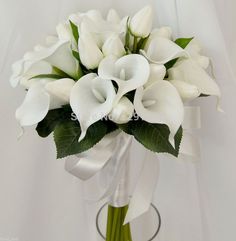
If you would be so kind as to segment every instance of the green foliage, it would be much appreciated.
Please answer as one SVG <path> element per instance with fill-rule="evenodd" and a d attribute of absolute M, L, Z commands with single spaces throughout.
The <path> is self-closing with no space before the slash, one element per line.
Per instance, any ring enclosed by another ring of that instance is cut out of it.
<path fill-rule="evenodd" d="M 91 148 L 101 140 L 104 136 L 118 128 L 115 125 L 110 122 L 100 121 L 97 122 L 88 128 L 85 138 L 82 141 L 78 142 L 81 133 L 81 129 L 78 121 L 68 121 L 68 122 L 64 122 L 56 126 L 56 128 L 54 132 L 54 140 L 56 144 L 57 150 L 57 158 L 62 158 L 71 155 L 80 153 L 88 150 Z"/>
<path fill-rule="evenodd" d="M 77 44 L 78 44 L 79 34 L 78 26 L 73 23 L 73 22 L 69 20 L 71 29 L 72 31 L 73 36 Z"/>
<path fill-rule="evenodd" d="M 68 106 L 67 106 L 58 109 L 50 110 L 44 119 L 40 122 L 38 124 L 36 128 L 36 130 L 39 136 L 44 138 L 48 136 L 53 132 L 57 125 L 66 121 L 68 121 L 71 119 L 71 115 L 72 111 Z"/>
<path fill-rule="evenodd" d="M 155 124 L 149 123 L 140 119 L 137 121 L 131 121 L 127 124 L 121 125 L 119 125 L 120 129 L 121 129 L 128 134 L 133 135 L 137 141 L 138 141 L 148 149 L 154 152 L 161 153 L 168 153 L 173 155 L 177 157 L 179 153 L 179 147 L 181 142 L 182 136 L 182 127 L 180 127 L 180 128 L 175 136 L 174 141 L 175 139 L 175 147 L 173 147 L 169 141 L 170 132 L 169 127 L 163 124 Z"/>
<path fill-rule="evenodd" d="M 185 49 L 189 43 L 193 40 L 193 36 L 192 38 L 180 38 L 175 40 L 175 43 L 182 48 Z"/>
<path fill-rule="evenodd" d="M 55 79 L 59 79 L 63 78 L 59 75 L 55 74 L 39 74 L 41 75 L 37 75 L 30 78 L 31 79 L 41 78 L 39 79 L 47 78 Z"/>

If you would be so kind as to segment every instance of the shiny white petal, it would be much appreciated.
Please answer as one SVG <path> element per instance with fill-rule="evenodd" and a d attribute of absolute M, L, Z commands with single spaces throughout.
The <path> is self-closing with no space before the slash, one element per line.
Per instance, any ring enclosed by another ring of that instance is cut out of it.
<path fill-rule="evenodd" d="M 155 82 L 161 80 L 163 80 L 166 74 L 166 69 L 164 65 L 150 64 L 150 75 L 148 81 L 144 86 L 146 88 L 151 85 Z"/>
<path fill-rule="evenodd" d="M 21 75 L 20 82 L 21 85 L 28 89 L 29 87 L 30 89 L 31 84 L 35 82 L 36 79 L 30 79 L 33 77 L 42 74 L 50 74 L 52 71 L 52 66 L 48 63 L 45 61 L 39 61 L 32 65 L 31 66 L 25 73 Z M 27 65 L 27 62 L 25 62 L 25 65 Z"/>
<path fill-rule="evenodd" d="M 153 18 L 153 12 L 152 7 L 148 5 L 135 14 L 133 18 L 130 21 L 129 27 L 133 35 L 139 37 L 145 38 L 146 37 L 150 34 L 152 28 Z"/>
<path fill-rule="evenodd" d="M 116 100 L 117 102 L 125 94 L 139 87 L 144 85 L 147 81 L 149 77 L 150 71 L 150 67 L 148 62 L 143 56 L 135 54 L 131 54 L 133 55 L 128 55 L 121 58 L 117 60 L 116 58 L 112 57 L 106 57 L 100 64 L 98 69 L 98 73 L 101 78 L 114 80 L 118 85 L 118 90 Z"/>
<path fill-rule="evenodd" d="M 169 127 L 172 136 L 174 136 L 182 123 L 184 114 L 184 109 L 182 101 L 175 87 L 167 81 L 158 81 L 146 89 L 141 87 L 136 90 L 134 101 L 134 106 L 137 113 L 142 119 L 146 121 L 152 123 L 156 123 L 165 124 Z"/>
<path fill-rule="evenodd" d="M 45 88 L 49 94 L 58 98 L 61 100 L 63 105 L 67 104 L 69 103 L 70 95 L 73 85 L 74 87 L 75 82 L 74 80 L 67 78 L 63 78 L 65 79 L 60 79 L 50 82 L 45 85 Z"/>
<path fill-rule="evenodd" d="M 77 77 L 78 64 L 75 58 L 73 57 L 72 52 L 70 47 L 71 43 L 68 41 L 58 41 L 57 43 L 48 48 L 45 48 L 40 51 L 28 53 L 24 57 L 24 61 L 28 63 L 25 66 L 25 71 L 29 71 L 27 70 L 34 64 L 39 61 L 44 60 L 51 64 L 52 65 L 62 70 L 73 77 Z"/>
<path fill-rule="evenodd" d="M 177 90 L 179 93 L 183 101 L 193 100 L 194 99 L 198 97 L 201 93 L 199 91 L 198 87 L 194 85 L 188 83 L 180 80 L 170 80 L 169 82 L 173 85 L 174 85 Z"/>
<path fill-rule="evenodd" d="M 154 29 L 151 34 L 150 39 L 152 39 L 156 37 L 163 37 L 171 40 L 173 31 L 172 30 L 170 27 L 166 26 L 156 29 Z"/>
<path fill-rule="evenodd" d="M 39 122 L 44 119 L 44 118 L 48 112 L 50 104 L 50 98 L 49 94 L 45 91 L 44 86 L 44 85 L 39 82 L 38 82 L 33 85 L 29 89 L 21 106 L 17 109 L 16 114 L 16 118 L 19 122 L 21 126 L 28 126 L 36 124 Z"/>
<path fill-rule="evenodd" d="M 214 95 L 218 97 L 222 96 L 221 95 L 220 90 L 218 86 L 214 80 L 210 77 L 206 71 L 202 68 L 194 61 L 190 59 L 186 59 L 186 60 L 179 61 L 174 67 L 168 70 L 169 78 L 171 80 L 180 80 L 198 87 L 198 89 L 201 94 L 210 95 Z"/>
<path fill-rule="evenodd" d="M 122 124 L 126 123 L 130 121 L 133 115 L 134 111 L 134 107 L 132 102 L 126 97 L 122 97 L 118 103 L 114 106 L 110 114 L 109 115 L 110 119 L 114 122 L 118 124 Z"/>
<path fill-rule="evenodd" d="M 12 73 L 13 71 L 11 78 L 10 77 L 10 82 L 12 87 L 16 87 L 18 84 L 19 83 L 21 74 L 23 73 L 24 63 L 23 59 L 20 60 L 16 62 L 12 65 Z"/>
<path fill-rule="evenodd" d="M 195 39 L 193 39 L 187 46 L 185 49 L 189 54 L 191 58 L 197 62 L 202 68 L 207 69 L 209 66 L 210 61 L 208 57 L 201 55 L 201 52 L 202 48 L 199 42 Z"/>
<path fill-rule="evenodd" d="M 118 35 L 114 34 L 115 35 L 111 35 L 105 42 L 102 48 L 102 51 L 105 56 L 113 55 L 117 57 L 118 58 L 122 57 L 126 52 L 123 44 L 121 40 Z"/>
<path fill-rule="evenodd" d="M 149 46 L 145 46 L 145 49 L 140 51 L 150 62 L 158 64 L 164 64 L 168 62 L 173 59 L 184 56 L 188 56 L 188 55 L 185 50 L 180 47 L 172 41 L 166 38 L 160 37 L 156 37 L 150 42 Z"/>
<path fill-rule="evenodd" d="M 112 9 L 110 9 L 107 16 L 107 21 L 115 24 L 119 24 L 121 21 L 121 19 L 119 15 L 116 10 Z"/>
<path fill-rule="evenodd" d="M 84 33 L 80 35 L 79 42 L 79 48 L 80 58 L 83 65 L 88 69 L 93 69 L 97 68 L 99 64 L 103 58 L 104 57 L 103 54 L 97 45 L 93 38 L 91 34 L 87 33 Z"/>
<path fill-rule="evenodd" d="M 59 39 L 63 41 L 71 41 L 72 37 L 71 30 L 70 26 L 66 23 L 59 23 L 56 28 L 57 34 Z"/>
<path fill-rule="evenodd" d="M 81 135 L 79 140 L 81 140 L 85 137 L 88 127 L 99 120 L 107 115 L 112 110 L 113 104 L 116 94 L 113 85 L 111 81 L 102 79 L 95 74 L 88 74 L 83 77 L 78 81 L 76 83 L 72 89 L 70 99 L 70 104 L 73 111 L 76 115 L 80 123 L 81 129 Z"/>

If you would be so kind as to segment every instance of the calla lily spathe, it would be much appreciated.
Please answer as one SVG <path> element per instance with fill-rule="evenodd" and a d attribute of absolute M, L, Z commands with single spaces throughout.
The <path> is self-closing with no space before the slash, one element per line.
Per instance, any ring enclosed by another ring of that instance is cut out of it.
<path fill-rule="evenodd" d="M 80 123 L 81 129 L 81 135 L 79 141 L 85 137 L 87 130 L 91 125 L 107 115 L 111 112 L 116 94 L 116 93 L 111 80 L 103 79 L 92 73 L 93 74 L 88 74 L 84 76 L 78 81 L 76 83 L 72 89 L 70 99 L 70 104 L 73 111 L 77 117 Z"/>
<path fill-rule="evenodd" d="M 107 15 L 107 21 L 112 23 L 115 24 L 119 24 L 121 21 L 121 19 L 119 15 L 115 9 L 110 9 Z"/>
<path fill-rule="evenodd" d="M 200 96 L 200 94 L 201 94 L 199 90 L 196 86 L 180 80 L 170 80 L 169 82 L 176 88 L 180 95 L 183 101 L 187 101 L 192 100 Z"/>
<path fill-rule="evenodd" d="M 140 50 L 141 53 L 152 63 L 160 64 L 164 64 L 170 61 L 171 60 L 179 57 L 188 56 L 188 53 L 183 49 L 172 41 L 164 37 L 160 37 L 158 36 L 154 38 L 151 41 L 146 43 L 144 50 Z"/>
<path fill-rule="evenodd" d="M 202 47 L 201 46 L 199 42 L 195 39 L 193 39 L 187 46 L 185 49 L 193 60 L 197 62 L 202 68 L 206 69 L 208 68 L 210 63 L 210 59 L 207 57 L 201 54 Z"/>
<path fill-rule="evenodd" d="M 137 113 L 142 119 L 150 123 L 166 124 L 169 128 L 171 133 L 171 138 L 175 135 L 183 121 L 184 113 L 184 109 L 182 101 L 175 87 L 167 81 L 163 80 L 159 80 L 161 81 L 157 81 L 147 88 L 140 87 L 136 91 L 134 102 L 134 106 Z"/>
<path fill-rule="evenodd" d="M 19 122 L 21 126 L 28 126 L 36 124 L 43 120 L 47 113 L 51 109 L 59 108 L 69 103 L 69 98 L 71 89 L 75 82 L 71 79 L 61 79 L 57 80 L 49 79 L 36 79 L 31 85 L 21 106 L 17 109 L 16 114 L 16 118 Z"/>
<path fill-rule="evenodd" d="M 118 90 L 116 100 L 118 102 L 122 96 L 131 91 L 135 89 L 144 85 L 148 80 L 150 72 L 150 67 L 148 62 L 143 56 L 135 54 L 131 54 L 118 59 L 112 56 L 104 58 L 99 66 L 98 70 L 98 74 L 101 78 L 106 79 L 114 80 L 118 86 Z"/>
<path fill-rule="evenodd" d="M 146 38 L 150 33 L 152 28 L 153 18 L 153 11 L 151 6 L 146 6 L 134 15 L 131 19 L 129 25 L 130 30 L 132 34 L 136 37 Z"/>
<path fill-rule="evenodd" d="M 66 73 L 70 76 L 74 78 L 78 78 L 78 73 L 79 65 L 77 60 L 73 57 L 72 52 L 70 46 L 70 42 L 57 40 L 55 44 L 55 38 L 50 38 L 50 46 L 36 46 L 33 52 L 27 52 L 24 56 L 22 60 L 16 62 L 13 66 L 13 74 L 10 80 L 13 87 L 17 86 L 19 82 L 25 81 L 31 78 L 36 75 L 43 74 L 52 74 L 52 67 L 54 66 L 58 68 Z"/>
<path fill-rule="evenodd" d="M 126 97 L 124 95 L 119 101 L 113 108 L 109 115 L 110 119 L 114 122 L 118 124 L 122 124 L 126 123 L 130 121 L 133 115 L 134 111 L 134 106 L 132 102 Z"/>
<path fill-rule="evenodd" d="M 147 83 L 143 86 L 146 88 L 156 82 L 156 81 L 163 80 L 166 74 L 166 69 L 164 65 L 152 64 L 150 64 L 150 73 Z"/>
<path fill-rule="evenodd" d="M 178 61 L 174 66 L 174 67 L 168 70 L 169 80 L 179 80 L 194 86 L 196 86 L 200 94 L 211 95 L 217 96 L 219 100 L 221 95 L 219 87 L 216 83 L 208 74 L 197 62 L 192 59 L 183 59 L 185 60 Z"/>
<path fill-rule="evenodd" d="M 102 51 L 105 56 L 109 56 L 112 55 L 118 58 L 119 58 L 126 54 L 126 52 L 123 44 L 121 40 L 118 35 L 114 34 L 107 39 L 102 48 Z"/>
<path fill-rule="evenodd" d="M 80 35 L 79 42 L 79 48 L 80 58 L 83 65 L 88 69 L 93 69 L 97 68 L 99 64 L 104 57 L 103 53 L 101 51 L 94 40 L 91 34 L 89 33 L 84 33 Z"/>

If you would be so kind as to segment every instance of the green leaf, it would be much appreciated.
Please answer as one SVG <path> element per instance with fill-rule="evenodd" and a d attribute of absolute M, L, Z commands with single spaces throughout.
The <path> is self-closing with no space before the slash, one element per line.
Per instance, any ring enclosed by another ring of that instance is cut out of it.
<path fill-rule="evenodd" d="M 72 50 L 72 53 L 75 58 L 79 61 L 80 64 L 81 62 L 81 61 L 80 57 L 79 52 L 78 52 L 74 50 Z"/>
<path fill-rule="evenodd" d="M 175 143 L 175 147 L 177 154 L 178 157 L 179 152 L 182 139 L 183 135 L 183 129 L 181 125 L 180 127 L 176 134 L 174 138 Z"/>
<path fill-rule="evenodd" d="M 180 38 L 175 40 L 175 43 L 182 48 L 185 49 L 187 46 L 194 38 L 193 37 L 191 38 Z"/>
<path fill-rule="evenodd" d="M 192 38 L 180 38 L 175 40 L 175 43 L 182 48 L 185 49 L 189 43 L 193 40 L 193 36 Z M 173 67 L 177 61 L 179 59 L 177 58 L 175 59 L 174 59 L 165 64 L 165 66 L 167 70 Z"/>
<path fill-rule="evenodd" d="M 67 120 L 70 120 L 71 118 L 72 111 L 70 108 L 66 107 L 62 108 L 56 109 L 53 110 L 50 110 L 44 119 L 40 122 L 38 124 L 36 128 L 36 130 L 39 136 L 44 138 L 51 134 L 53 132 L 57 125 Z"/>
<path fill-rule="evenodd" d="M 78 44 L 79 34 L 78 26 L 74 24 L 71 20 L 69 20 L 72 31 L 73 36 L 77 44 Z"/>
<path fill-rule="evenodd" d="M 134 136 L 137 141 L 138 141 L 148 149 L 154 152 L 161 153 L 168 153 L 173 155 L 177 157 L 179 153 L 179 148 L 182 136 L 182 128 L 180 128 L 175 137 L 175 144 L 176 148 L 173 147 L 169 141 L 170 130 L 169 129 L 167 125 L 161 124 L 155 124 L 149 123 L 140 119 L 138 120 L 129 122 L 128 124 L 120 125 L 119 126 L 123 131 Z"/>
<path fill-rule="evenodd" d="M 57 158 L 62 158 L 71 155 L 80 153 L 88 150 L 91 148 L 101 140 L 104 136 L 117 128 L 114 125 L 107 121 L 99 121 L 95 123 L 91 126 L 89 128 L 87 131 L 85 138 L 80 142 L 78 142 L 81 133 L 81 129 L 79 123 L 76 121 L 71 121 L 63 123 L 62 123 L 57 126 L 54 132 L 54 140 L 56 144 L 57 150 Z"/>
<path fill-rule="evenodd" d="M 55 66 L 53 66 L 53 72 L 57 74 L 55 75 L 59 75 L 61 79 L 62 78 L 69 78 L 73 79 L 73 77 L 72 77 L 68 74 Z"/>
<path fill-rule="evenodd" d="M 146 38 L 141 38 L 138 43 L 137 50 L 138 53 L 140 49 L 144 49 L 145 45 L 147 42 L 150 36 L 149 34 Z"/>
<path fill-rule="evenodd" d="M 41 78 L 47 78 L 55 79 L 59 79 L 63 78 L 59 75 L 55 74 L 39 74 L 41 75 L 37 75 L 30 78 L 30 79 Z"/>

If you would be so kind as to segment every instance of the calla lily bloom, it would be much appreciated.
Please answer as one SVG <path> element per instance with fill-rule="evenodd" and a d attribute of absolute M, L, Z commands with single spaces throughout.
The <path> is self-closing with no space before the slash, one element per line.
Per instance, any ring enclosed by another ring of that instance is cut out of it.
<path fill-rule="evenodd" d="M 157 81 L 147 88 L 145 90 L 142 86 L 136 90 L 134 101 L 134 106 L 137 113 L 142 119 L 150 123 L 166 124 L 169 128 L 171 133 L 171 138 L 175 135 L 183 121 L 184 113 L 184 109 L 182 101 L 175 87 L 167 81 L 163 80 Z"/>
<path fill-rule="evenodd" d="M 150 33 L 152 28 L 153 18 L 153 11 L 151 6 L 146 6 L 134 15 L 130 21 L 129 26 L 131 32 L 135 37 L 139 37 L 143 38 L 147 37 Z"/>
<path fill-rule="evenodd" d="M 107 21 L 112 23 L 115 24 L 119 24 L 121 21 L 121 19 L 119 15 L 116 10 L 112 9 L 110 9 L 107 15 Z"/>
<path fill-rule="evenodd" d="M 180 80 L 170 80 L 169 82 L 176 88 L 180 95 L 183 101 L 187 101 L 192 100 L 200 96 L 200 94 L 201 94 L 199 90 L 196 86 Z"/>
<path fill-rule="evenodd" d="M 217 96 L 219 99 L 221 95 L 220 90 L 217 84 L 200 65 L 195 61 L 191 59 L 183 59 L 185 60 L 178 61 L 174 66 L 174 67 L 168 70 L 169 80 L 179 80 L 197 87 L 198 90 L 200 94 L 211 95 Z"/>
<path fill-rule="evenodd" d="M 16 114 L 16 118 L 19 122 L 21 126 L 28 126 L 36 124 L 43 120 L 46 115 L 50 109 L 60 108 L 62 106 L 69 103 L 69 98 L 71 89 L 75 82 L 71 79 L 61 79 L 57 80 L 47 79 L 35 79 L 31 85 L 21 106 L 17 109 Z"/>
<path fill-rule="evenodd" d="M 131 54 L 118 59 L 114 57 L 107 57 L 103 59 L 99 66 L 98 70 L 98 74 L 101 78 L 106 79 L 114 80 L 118 85 L 118 90 L 116 100 L 118 102 L 122 96 L 131 91 L 135 89 L 144 85 L 147 81 L 149 77 L 150 71 L 150 67 L 148 62 L 143 56 L 135 54 Z"/>
<path fill-rule="evenodd" d="M 156 82 L 156 81 L 163 80 L 166 74 L 166 69 L 164 65 L 152 64 L 150 64 L 150 74 L 149 78 L 147 82 L 144 86 L 146 88 Z"/>
<path fill-rule="evenodd" d="M 93 69 L 97 68 L 99 64 L 103 58 L 104 57 L 103 54 L 97 45 L 93 38 L 91 34 L 87 33 L 84 33 L 80 35 L 79 42 L 79 48 L 80 58 L 83 65 L 88 69 Z"/>
<path fill-rule="evenodd" d="M 10 79 L 10 84 L 11 82 L 12 87 L 16 87 L 19 83 L 26 88 L 30 88 L 29 87 L 32 81 L 31 78 L 37 75 L 42 74 L 50 74 L 52 71 L 52 66 L 46 62 L 44 61 L 40 61 L 32 65 L 31 66 L 25 73 L 24 68 L 27 64 L 28 63 L 23 60 L 23 59 L 16 62 L 12 65 L 12 69 L 13 73 Z"/>
<path fill-rule="evenodd" d="M 132 102 L 126 97 L 122 97 L 118 103 L 114 106 L 109 116 L 113 122 L 117 123 L 118 124 L 122 124 L 126 123 L 130 121 L 133 115 L 134 111 L 134 106 Z"/>
<path fill-rule="evenodd" d="M 72 89 L 70 99 L 70 104 L 73 111 L 77 117 L 80 123 L 81 129 L 81 135 L 79 141 L 85 137 L 87 130 L 91 125 L 107 115 L 111 112 L 116 94 L 115 90 L 111 81 L 112 80 L 103 79 L 92 73 L 93 74 L 88 74 L 84 76 L 78 81 L 76 83 Z"/>
<path fill-rule="evenodd" d="M 164 64 L 170 61 L 171 60 L 179 57 L 188 56 L 187 52 L 179 46 L 172 41 L 166 38 L 162 37 L 156 37 L 146 44 L 144 50 L 140 50 L 141 53 L 152 63 L 160 64 Z"/>
<path fill-rule="evenodd" d="M 27 76 L 31 75 L 28 73 L 33 71 L 31 70 L 37 68 L 40 66 L 42 67 L 42 62 L 46 62 L 48 67 L 45 69 L 46 64 L 44 64 L 44 67 L 40 70 L 32 72 L 37 72 L 37 74 L 50 74 L 53 66 L 57 67 L 69 75 L 74 78 L 78 78 L 78 73 L 79 65 L 77 60 L 73 57 L 72 52 L 70 46 L 70 42 L 66 41 L 58 41 L 54 44 L 54 39 L 50 38 L 50 46 L 36 46 L 35 50 L 31 52 L 27 52 L 24 56 L 23 59 L 17 62 L 13 66 L 13 75 L 11 79 L 11 82 L 13 86 L 17 85 L 23 75 Z M 29 76 L 32 77 L 34 76 Z"/>
<path fill-rule="evenodd" d="M 187 46 L 185 49 L 189 54 L 191 58 L 197 62 L 202 68 L 207 69 L 209 67 L 210 59 L 208 57 L 201 55 L 201 51 L 202 49 L 199 43 L 196 39 L 193 39 Z"/>
<path fill-rule="evenodd" d="M 113 35 L 107 39 L 102 48 L 102 51 L 105 56 L 113 55 L 118 58 L 122 57 L 126 52 L 123 44 L 121 40 L 118 35 Z"/>

